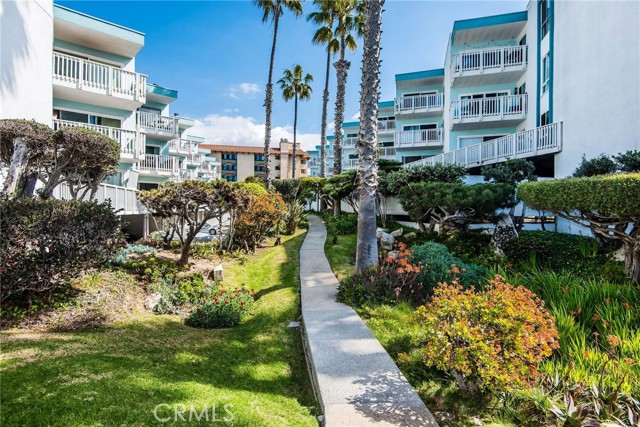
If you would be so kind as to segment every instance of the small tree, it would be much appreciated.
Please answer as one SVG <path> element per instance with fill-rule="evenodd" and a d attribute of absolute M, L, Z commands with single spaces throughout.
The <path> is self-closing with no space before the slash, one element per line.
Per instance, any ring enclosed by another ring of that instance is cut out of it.
<path fill-rule="evenodd" d="M 525 159 L 510 159 L 505 162 L 490 166 L 486 166 L 482 168 L 482 174 L 486 181 L 511 185 L 515 188 L 520 183 L 526 181 L 532 182 L 537 180 L 538 177 L 534 174 L 535 166 L 533 163 Z M 508 213 L 518 232 L 524 227 L 524 221 L 526 214 L 526 204 L 522 203 L 522 208 L 520 214 L 516 216 L 516 207 L 521 201 L 516 193 L 515 203 Z"/>
<path fill-rule="evenodd" d="M 621 153 L 613 157 L 616 162 L 617 162 L 618 168 L 621 172 L 640 172 L 640 151 L 636 150 L 629 150 L 624 153 Z"/>
<path fill-rule="evenodd" d="M 119 164 L 120 154 L 120 144 L 111 138 L 89 129 L 69 127 L 60 129 L 54 134 L 52 150 L 44 163 L 42 178 L 45 184 L 41 192 L 44 198 L 49 197 L 54 188 L 62 182 L 67 182 L 73 199 L 83 198 L 89 194 L 89 200 L 94 200 L 99 184 L 103 181 L 114 174 Z"/>
<path fill-rule="evenodd" d="M 286 212 L 284 216 L 286 234 L 294 234 L 298 225 L 302 219 L 303 209 L 301 197 L 302 193 L 301 179 L 285 179 L 283 180 L 274 180 L 272 184 L 280 195 L 286 204 Z"/>
<path fill-rule="evenodd" d="M 52 128 L 34 121 L 11 119 L 0 120 L 0 165 L 9 169 L 2 191 L 5 194 L 13 194 L 18 197 L 31 196 L 37 179 L 40 163 L 50 147 L 53 134 Z"/>
<path fill-rule="evenodd" d="M 438 224 L 440 235 L 449 231 L 467 231 L 469 225 L 475 222 L 494 221 L 496 209 L 511 207 L 514 203 L 514 189 L 511 185 L 495 183 L 468 185 L 457 183 L 431 182 L 424 182 L 411 184 L 400 192 L 398 197 L 403 207 L 412 219 L 416 221 L 422 231 L 426 231 L 425 223 L 429 223 L 429 231 L 433 231 Z"/>
<path fill-rule="evenodd" d="M 234 242 L 233 247 L 239 249 L 255 252 L 255 250 L 266 238 L 269 231 L 278 227 L 286 212 L 286 205 L 280 196 L 276 194 L 266 194 L 258 196 L 251 196 L 248 206 L 244 209 L 240 210 L 235 226 Z"/>
<path fill-rule="evenodd" d="M 561 217 L 589 227 L 594 235 L 605 240 L 622 241 L 625 249 L 625 269 L 630 278 L 636 282 L 640 282 L 640 173 L 632 173 L 557 180 L 521 184 L 518 188 L 519 195 L 528 205 L 536 209 L 549 211 Z"/>
<path fill-rule="evenodd" d="M 180 258 L 177 262 L 178 265 L 187 265 L 189 257 L 189 249 L 196 235 L 202 228 L 206 222 L 214 218 L 222 219 L 225 215 L 229 215 L 231 219 L 231 229 L 229 239 L 233 236 L 233 223 L 239 209 L 247 206 L 249 201 L 248 193 L 239 190 L 222 179 L 210 182 L 194 181 L 186 181 L 179 183 L 169 183 L 161 185 L 156 189 L 141 191 L 138 196 L 142 204 L 146 206 L 153 214 L 166 219 L 179 237 L 182 245 Z"/>
<path fill-rule="evenodd" d="M 437 164 L 435 165 L 423 165 L 415 167 L 404 168 L 380 176 L 380 185 L 381 189 L 385 194 L 392 195 L 398 195 L 402 189 L 407 187 L 410 183 L 431 182 L 438 182 L 461 183 L 463 178 L 467 175 L 466 167 L 455 164 Z"/>
<path fill-rule="evenodd" d="M 605 154 L 602 154 L 595 158 L 587 160 L 585 155 L 582 156 L 581 162 L 573 173 L 572 177 L 588 177 L 598 175 L 611 174 L 617 171 L 618 167 L 615 161 Z"/>
<path fill-rule="evenodd" d="M 352 169 L 340 174 L 326 178 L 322 187 L 322 193 L 326 200 L 327 204 L 334 207 L 334 213 L 340 211 L 339 209 L 336 211 L 335 204 L 344 201 L 350 205 L 355 212 L 357 212 L 357 200 L 353 197 L 355 188 L 356 170 Z"/>

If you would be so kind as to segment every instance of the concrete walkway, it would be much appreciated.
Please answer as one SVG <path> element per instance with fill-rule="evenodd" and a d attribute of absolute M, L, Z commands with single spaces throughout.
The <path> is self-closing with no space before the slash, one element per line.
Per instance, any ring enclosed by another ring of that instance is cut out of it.
<path fill-rule="evenodd" d="M 344 426 L 348 427 L 371 426 L 437 426 L 436 422 L 412 387 L 401 373 L 388 354 L 354 310 L 344 304 L 336 302 L 336 297 L 338 282 L 330 267 L 324 251 L 326 229 L 320 217 L 309 215 L 309 231 L 300 250 L 301 299 L 307 357 L 316 393 L 323 410 L 326 427 Z"/>

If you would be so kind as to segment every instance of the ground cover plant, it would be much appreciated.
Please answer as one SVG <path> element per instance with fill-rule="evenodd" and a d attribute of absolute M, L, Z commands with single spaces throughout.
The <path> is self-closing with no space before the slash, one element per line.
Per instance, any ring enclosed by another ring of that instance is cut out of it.
<path fill-rule="evenodd" d="M 2 376 L 0 424 L 5 426 L 46 425 L 155 425 L 160 423 L 154 418 L 153 409 L 163 402 L 171 406 L 159 408 L 158 415 L 162 418 L 173 416 L 173 404 L 193 405 L 198 412 L 215 405 L 219 418 L 226 416 L 224 405 L 228 405 L 235 418 L 228 422 L 219 421 L 216 425 L 255 426 L 314 426 L 318 424 L 309 407 L 316 406 L 308 380 L 299 331 L 286 325 L 299 316 L 298 287 L 298 252 L 304 236 L 299 230 L 295 235 L 282 237 L 282 245 L 258 249 L 255 254 L 249 254 L 243 264 L 237 259 L 224 257 L 225 279 L 219 287 L 231 293 L 242 286 L 257 291 L 251 312 L 234 328 L 204 329 L 186 326 L 181 316 L 152 313 L 144 309 L 144 293 L 137 296 L 129 291 L 116 301 L 120 307 L 131 306 L 132 310 L 114 320 L 92 325 L 97 329 L 59 333 L 18 330 L 2 331 L 3 357 L 0 366 Z M 105 292 L 113 288 L 123 288 L 125 278 L 133 290 L 141 287 L 139 273 L 152 268 L 148 264 L 112 272 L 99 272 L 84 279 L 85 285 L 95 288 L 87 305 L 96 306 L 113 295 Z M 182 422 L 178 419 L 163 425 L 202 425 L 203 421 Z M 77 313 L 78 307 L 68 307 Z M 156 276 L 150 270 L 148 277 Z"/>

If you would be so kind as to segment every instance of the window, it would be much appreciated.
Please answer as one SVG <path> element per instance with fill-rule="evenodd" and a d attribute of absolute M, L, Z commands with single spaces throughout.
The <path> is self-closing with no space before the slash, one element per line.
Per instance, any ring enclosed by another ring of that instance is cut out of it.
<path fill-rule="evenodd" d="M 539 10 L 540 20 L 539 18 L 540 26 L 540 39 L 542 39 L 549 33 L 549 29 L 550 1 L 551 0 L 541 0 L 539 4 Z"/>
<path fill-rule="evenodd" d="M 549 113 L 548 111 L 544 113 L 543 113 L 540 118 L 540 126 L 548 125 L 549 123 Z"/>
<path fill-rule="evenodd" d="M 121 119 L 111 118 L 93 115 L 86 113 L 77 112 L 54 109 L 53 112 L 53 118 L 61 120 L 90 124 L 95 125 L 112 127 L 119 128 L 121 127 Z"/>
<path fill-rule="evenodd" d="M 345 136 L 349 138 L 350 137 L 358 137 L 358 133 L 349 133 Z"/>
<path fill-rule="evenodd" d="M 264 161 L 264 155 L 255 155 L 254 158 L 255 161 Z"/>
<path fill-rule="evenodd" d="M 488 136 L 484 136 L 462 137 L 459 138 L 459 148 L 463 148 L 474 145 L 493 140 L 501 137 L 505 135 L 492 135 Z"/>
<path fill-rule="evenodd" d="M 306 164 L 307 162 L 307 160 L 306 159 L 302 159 L 301 162 L 301 164 Z"/>
<path fill-rule="evenodd" d="M 546 93 L 548 89 L 549 85 L 549 74 L 550 69 L 549 60 L 549 56 L 548 54 L 543 58 L 542 63 L 542 93 Z"/>
<path fill-rule="evenodd" d="M 145 154 L 158 155 L 160 154 L 160 150 L 159 147 L 146 145 L 148 146 L 145 146 Z"/>
<path fill-rule="evenodd" d="M 301 174 L 306 174 L 306 169 L 301 169 Z"/>
<path fill-rule="evenodd" d="M 156 183 L 138 183 L 138 189 L 141 190 L 150 190 L 158 188 L 158 184 Z"/>
<path fill-rule="evenodd" d="M 261 165 L 255 165 L 254 167 L 254 171 L 262 172 L 265 171 L 265 166 Z"/>

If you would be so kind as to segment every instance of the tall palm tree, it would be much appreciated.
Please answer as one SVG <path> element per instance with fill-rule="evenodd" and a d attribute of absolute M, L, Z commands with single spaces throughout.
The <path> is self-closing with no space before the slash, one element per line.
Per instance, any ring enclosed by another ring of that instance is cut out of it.
<path fill-rule="evenodd" d="M 367 5 L 362 64 L 362 74 L 360 108 L 361 121 L 357 146 L 359 158 L 359 166 L 357 174 L 357 181 L 359 196 L 356 263 L 356 272 L 362 272 L 376 265 L 378 254 L 376 228 L 376 197 L 378 180 L 376 159 L 377 143 L 377 120 L 380 89 L 380 66 L 382 11 L 384 0 L 369 0 Z"/>
<path fill-rule="evenodd" d="M 348 71 L 351 64 L 345 57 L 346 50 L 355 51 L 357 47 L 356 37 L 362 36 L 364 27 L 364 8 L 367 2 L 359 0 L 334 0 L 329 2 L 333 10 L 336 23 L 336 27 L 334 31 L 334 35 L 339 41 L 339 58 L 334 65 L 336 69 L 337 82 L 335 115 L 334 164 L 334 174 L 338 174 L 342 172 L 342 125 L 344 120 L 345 98 L 345 94 Z M 336 204 L 339 209 L 339 202 Z"/>
<path fill-rule="evenodd" d="M 266 113 L 265 126 L 265 139 L 264 150 L 265 172 L 264 179 L 266 187 L 270 189 L 270 155 L 271 133 L 271 122 L 273 98 L 273 86 L 272 81 L 276 46 L 277 42 L 278 26 L 280 17 L 283 15 L 285 9 L 289 10 L 297 17 L 302 14 L 302 0 L 253 0 L 254 4 L 263 11 L 262 21 L 266 22 L 273 19 L 273 39 L 271 51 L 268 79 L 265 94 L 265 109 Z"/>
<path fill-rule="evenodd" d="M 326 178 L 326 143 L 327 113 L 329 97 L 329 83 L 331 59 L 333 55 L 339 51 L 339 42 L 334 36 L 333 26 L 335 20 L 331 2 L 326 0 L 313 0 L 318 10 L 309 14 L 307 20 L 319 26 L 312 39 L 313 44 L 327 45 L 327 56 L 326 63 L 325 82 L 323 94 L 323 100 L 321 124 L 321 164 L 320 177 Z"/>
<path fill-rule="evenodd" d="M 287 101 L 294 99 L 294 128 L 292 166 L 292 178 L 296 178 L 297 134 L 298 100 L 309 100 L 312 93 L 312 89 L 310 85 L 313 80 L 313 76 L 308 73 L 305 75 L 301 65 L 297 64 L 291 69 L 285 69 L 282 77 L 278 82 L 283 93 L 284 100 Z"/>

